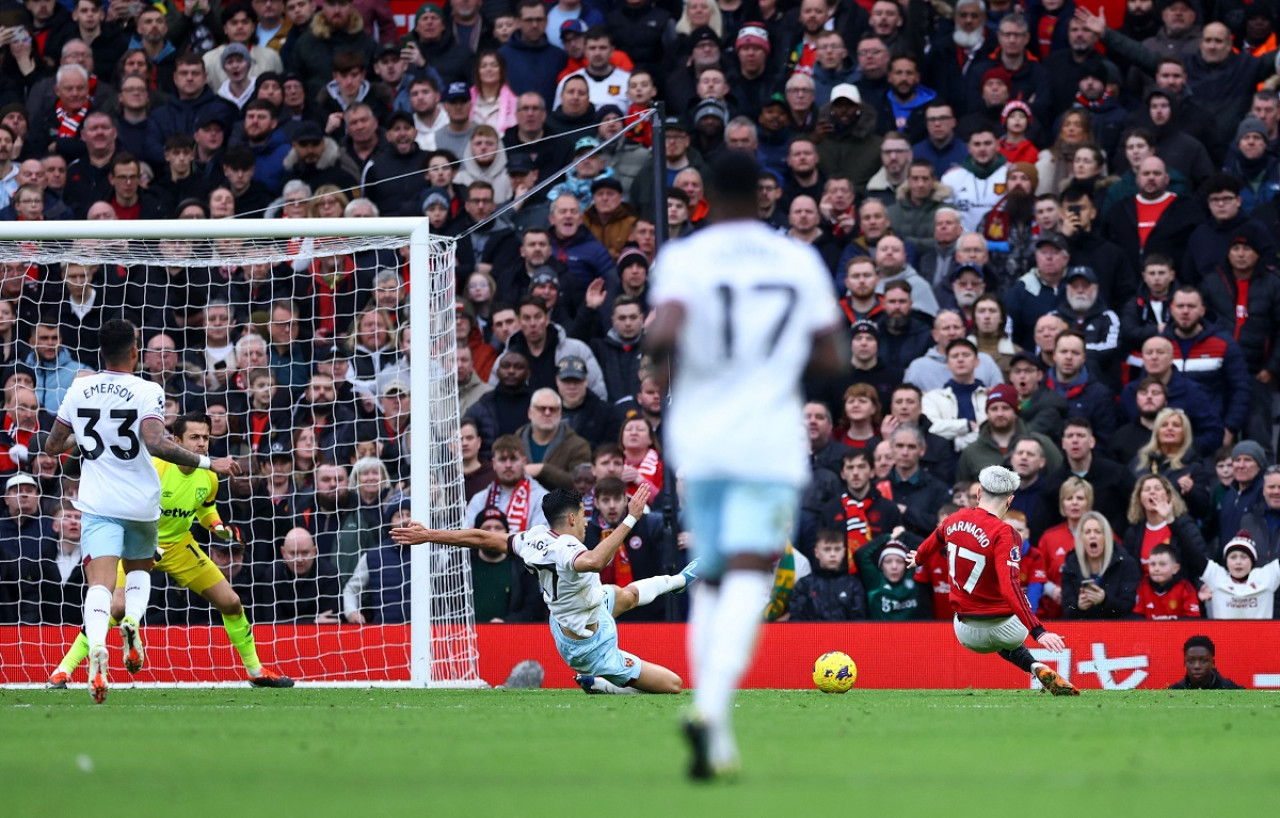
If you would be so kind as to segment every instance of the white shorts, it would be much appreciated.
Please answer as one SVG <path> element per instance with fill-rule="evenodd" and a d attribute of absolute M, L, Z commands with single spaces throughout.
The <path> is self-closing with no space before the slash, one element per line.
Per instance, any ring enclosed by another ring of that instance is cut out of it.
<path fill-rule="evenodd" d="M 796 486 L 774 481 L 712 480 L 687 480 L 683 512 L 694 541 L 693 548 L 700 565 L 699 575 L 706 579 L 716 579 L 722 575 L 729 557 L 738 554 L 750 554 L 773 558 L 780 554 L 792 534 L 800 493 Z"/>
<path fill-rule="evenodd" d="M 83 512 L 82 517 L 82 534 L 81 539 L 82 553 L 89 559 L 108 556 L 129 560 L 142 560 L 154 557 L 157 549 L 158 521 L 135 521 Z"/>
<path fill-rule="evenodd" d="M 1011 615 L 1007 617 L 984 619 L 977 619 L 970 617 L 962 621 L 958 615 L 954 620 L 954 630 L 959 643 L 968 649 L 980 653 L 992 653 L 1001 650 L 1013 650 L 1023 645 L 1029 634 L 1028 630 L 1016 616 Z"/>

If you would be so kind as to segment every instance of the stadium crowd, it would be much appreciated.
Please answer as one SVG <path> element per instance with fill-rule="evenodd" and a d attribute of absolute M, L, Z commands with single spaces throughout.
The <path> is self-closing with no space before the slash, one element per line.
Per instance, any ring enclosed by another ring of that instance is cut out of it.
<path fill-rule="evenodd" d="M 1128 0 L 1118 25 L 1067 0 L 722 0 L 456 0 L 421 5 L 402 34 L 386 0 L 255 0 L 251 3 L 7 0 L 0 14 L 0 220 L 427 216 L 438 233 L 458 237 L 457 369 L 467 524 L 514 532 L 542 522 L 540 498 L 553 487 L 582 490 L 593 514 L 588 546 L 625 516 L 627 493 L 648 482 L 658 498 L 603 579 L 624 584 L 683 564 L 676 484 L 660 454 L 664 397 L 643 354 L 648 278 L 661 232 L 675 241 L 707 223 L 701 169 L 722 151 L 750 151 L 759 159 L 758 217 L 822 256 L 851 336 L 849 375 L 806 385 L 805 427 L 815 470 L 767 612 L 771 620 L 950 619 L 946 558 L 906 574 L 906 554 L 954 507 L 972 503 L 979 469 L 1006 463 L 1023 477 L 1011 521 L 1024 537 L 1023 583 L 1044 618 L 1271 618 L 1280 575 L 1280 467 L 1273 466 L 1276 382 L 1280 375 L 1280 102 L 1277 97 L 1277 4 L 1268 1 Z M 75 463 L 42 455 L 42 441 L 77 370 L 97 367 L 95 327 L 119 314 L 144 327 L 143 375 L 166 387 L 168 414 L 207 417 L 214 455 L 242 457 L 247 475 L 224 481 L 217 503 L 247 544 L 210 542 L 210 553 L 259 622 L 394 623 L 409 616 L 408 562 L 386 531 L 407 516 L 411 334 L 405 311 L 407 265 L 395 252 L 312 258 L 304 242 L 292 266 L 4 265 L 0 274 L 0 483 L 0 623 L 79 623 L 82 596 Z M 472 557 L 477 621 L 537 621 L 546 615 L 533 578 L 500 555 Z M 212 608 L 158 579 L 150 622 L 208 624 Z M 660 145 L 645 113 L 656 99 L 666 104 Z"/>

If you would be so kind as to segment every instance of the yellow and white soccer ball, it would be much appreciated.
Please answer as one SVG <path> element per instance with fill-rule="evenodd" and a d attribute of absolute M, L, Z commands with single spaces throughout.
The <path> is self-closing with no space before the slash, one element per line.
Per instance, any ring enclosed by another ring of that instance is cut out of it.
<path fill-rule="evenodd" d="M 815 661 L 813 673 L 813 680 L 816 687 L 821 691 L 827 693 L 845 693 L 854 685 L 857 675 L 857 667 L 853 660 L 847 654 L 837 651 L 825 653 Z"/>

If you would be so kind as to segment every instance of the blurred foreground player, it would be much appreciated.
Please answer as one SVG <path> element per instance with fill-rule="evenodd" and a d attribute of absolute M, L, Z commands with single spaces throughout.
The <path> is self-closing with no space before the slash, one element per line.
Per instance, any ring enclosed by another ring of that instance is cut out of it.
<path fill-rule="evenodd" d="M 599 575 L 621 548 L 649 498 L 649 488 L 643 483 L 628 502 L 628 516 L 592 550 L 583 545 L 588 519 L 580 493 L 559 488 L 543 498 L 542 509 L 551 526 L 540 525 L 514 535 L 478 529 L 454 531 L 428 529 L 417 521 L 391 530 L 392 540 L 403 545 L 433 543 L 506 552 L 522 561 L 536 577 L 551 615 L 550 626 L 560 656 L 576 671 L 575 682 L 588 693 L 679 693 L 683 682 L 675 672 L 619 649 L 615 617 L 638 606 L 649 604 L 661 594 L 685 589 L 695 580 L 696 563 L 690 563 L 681 573 L 641 579 L 624 587 L 602 584 Z"/>
<path fill-rule="evenodd" d="M 706 179 L 710 227 L 664 247 L 656 260 L 651 295 L 656 317 L 645 335 L 660 383 L 666 386 L 668 365 L 675 364 L 671 407 L 664 425 L 668 453 L 685 483 L 685 513 L 704 580 L 692 599 L 689 633 L 690 666 L 696 683 L 693 705 L 684 726 L 694 757 L 688 773 L 700 781 L 735 771 L 739 763 L 730 718 L 733 694 L 752 659 L 758 627 L 772 588 L 774 562 L 792 531 L 801 487 L 809 481 L 810 469 L 799 385 L 802 376 L 830 377 L 847 367 L 848 339 L 843 339 L 830 274 L 816 250 L 781 236 L 757 219 L 756 192 L 759 169 L 751 155 L 733 151 L 713 162 Z"/>
<path fill-rule="evenodd" d="M 980 654 L 995 652 L 1024 671 L 1035 675 L 1043 687 L 1055 695 L 1079 695 L 1078 690 L 1045 664 L 1036 661 L 1023 643 L 1030 634 L 1039 645 L 1057 653 L 1066 647 L 1060 635 L 1047 632 L 1036 616 L 1020 584 L 1021 537 L 1003 519 L 1021 482 L 1017 473 L 999 466 L 989 466 L 979 473 L 980 498 L 977 507 L 960 510 L 946 518 L 909 558 L 909 569 L 927 562 L 932 555 L 944 549 L 948 555 L 951 605 L 955 612 L 954 630 L 961 645 Z"/>

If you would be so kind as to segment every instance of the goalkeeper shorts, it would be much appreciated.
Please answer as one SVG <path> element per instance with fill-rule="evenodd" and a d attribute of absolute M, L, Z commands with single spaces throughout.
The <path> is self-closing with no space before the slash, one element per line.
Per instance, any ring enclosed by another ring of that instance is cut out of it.
<path fill-rule="evenodd" d="M 162 555 L 153 567 L 173 577 L 179 586 L 190 589 L 194 593 L 201 594 L 225 578 L 220 570 L 197 544 L 189 532 L 183 539 L 176 543 L 162 545 Z M 122 565 L 118 570 L 117 587 L 124 587 L 124 573 Z"/>

